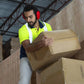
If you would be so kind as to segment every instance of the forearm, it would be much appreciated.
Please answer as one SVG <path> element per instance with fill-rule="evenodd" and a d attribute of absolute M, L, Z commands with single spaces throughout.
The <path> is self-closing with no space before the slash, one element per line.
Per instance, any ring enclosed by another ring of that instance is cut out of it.
<path fill-rule="evenodd" d="M 37 42 L 30 44 L 29 40 L 25 40 L 22 44 L 23 44 L 23 48 L 24 47 L 26 52 L 33 52 L 38 50 L 43 47 L 48 46 L 52 43 L 52 39 L 50 38 L 49 38 L 44 37 L 43 39 Z"/>
<path fill-rule="evenodd" d="M 38 42 L 26 45 L 24 47 L 27 52 L 33 52 L 38 50 L 44 46 L 45 45 L 41 42 L 43 41 L 40 41 Z"/>

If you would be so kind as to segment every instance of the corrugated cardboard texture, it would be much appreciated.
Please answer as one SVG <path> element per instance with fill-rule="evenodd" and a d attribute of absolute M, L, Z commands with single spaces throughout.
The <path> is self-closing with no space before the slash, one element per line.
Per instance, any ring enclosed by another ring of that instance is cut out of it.
<path fill-rule="evenodd" d="M 81 43 L 84 39 L 84 0 L 72 0 L 72 2 L 68 5 L 64 7 L 66 8 L 64 8 L 50 20 L 48 21 L 49 25 L 50 23 L 53 28 L 53 30 L 57 30 L 56 29 L 58 30 L 65 29 L 72 29 L 75 33 L 76 31 L 76 33 L 79 37 Z"/>
<path fill-rule="evenodd" d="M 19 76 L 19 65 L 20 61 L 19 56 L 20 52 L 19 54 L 19 48 L 16 52 L 11 55 L 6 59 L 1 62 L 0 65 L 0 84 L 18 84 Z"/>
<path fill-rule="evenodd" d="M 40 79 L 40 83 L 38 84 L 84 84 L 84 61 L 82 61 L 71 59 L 63 58 L 61 59 L 57 62 L 51 65 L 47 68 L 41 72 L 39 73 Z"/>
<path fill-rule="evenodd" d="M 20 48 L 20 46 L 19 39 L 17 38 L 11 38 L 11 53 L 10 51 L 11 54 L 15 52 L 16 50 Z"/>
<path fill-rule="evenodd" d="M 81 48 L 74 56 L 75 59 L 84 60 L 84 41 L 82 42 L 81 43 Z"/>
<path fill-rule="evenodd" d="M 47 65 L 52 63 L 53 62 L 57 60 L 61 57 L 63 56 L 66 57 L 70 57 L 74 55 L 77 51 L 78 50 L 80 49 L 80 45 L 77 37 L 75 33 L 72 31 L 68 29 L 66 30 L 58 30 L 54 31 L 46 32 L 41 33 L 34 42 L 34 43 L 37 42 L 42 39 L 43 36 L 45 36 L 49 38 L 52 38 L 53 39 L 53 43 L 49 46 L 48 47 L 44 47 L 35 52 L 29 53 L 28 54 L 29 59 L 33 70 L 37 70 L 37 69 L 45 67 L 43 66 L 47 66 Z"/>

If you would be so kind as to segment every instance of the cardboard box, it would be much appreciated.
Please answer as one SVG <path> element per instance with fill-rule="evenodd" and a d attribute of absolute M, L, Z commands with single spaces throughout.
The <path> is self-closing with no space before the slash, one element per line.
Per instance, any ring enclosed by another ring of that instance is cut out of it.
<path fill-rule="evenodd" d="M 84 61 L 82 61 L 71 59 L 65 58 L 61 58 L 59 61 L 53 64 L 44 70 L 45 71 L 40 72 L 39 76 L 40 80 L 36 80 L 38 81 L 37 84 L 84 84 Z"/>
<path fill-rule="evenodd" d="M 53 63 L 54 62 L 59 59 L 59 58 L 64 56 L 65 57 L 70 57 L 74 55 L 80 48 L 80 46 L 77 35 L 71 30 L 67 29 L 65 30 L 57 30 L 45 32 L 41 33 L 37 38 L 38 39 L 35 39 L 33 43 L 37 42 L 41 40 L 43 36 L 45 36 L 49 38 L 52 38 L 53 39 L 53 43 L 49 46 L 48 47 L 44 47 L 35 52 L 29 53 L 27 53 L 27 54 L 29 58 L 29 60 L 33 70 L 37 70 L 42 68 L 48 65 L 49 64 Z"/>
<path fill-rule="evenodd" d="M 81 44 L 81 48 L 74 56 L 75 59 L 84 60 L 84 41 L 82 41 Z"/>
<path fill-rule="evenodd" d="M 10 53 L 12 54 L 13 53 L 18 49 L 20 48 L 20 46 L 19 39 L 17 38 L 11 38 L 11 49 Z"/>
<path fill-rule="evenodd" d="M 20 60 L 20 56 L 19 58 L 20 53 L 20 49 L 18 49 L 18 50 L 7 58 L 1 62 L 0 63 L 0 84 L 18 84 L 19 78 L 19 76 L 20 72 L 19 74 L 20 69 L 19 71 Z"/>

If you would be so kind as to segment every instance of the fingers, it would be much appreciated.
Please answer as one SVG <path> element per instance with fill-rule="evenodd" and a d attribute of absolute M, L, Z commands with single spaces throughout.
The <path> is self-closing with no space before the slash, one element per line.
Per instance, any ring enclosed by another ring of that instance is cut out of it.
<path fill-rule="evenodd" d="M 45 46 L 47 46 L 51 45 L 53 41 L 52 40 L 51 38 L 47 38 L 46 41 Z"/>
<path fill-rule="evenodd" d="M 43 37 L 42 40 L 44 42 L 41 42 L 45 45 L 43 46 L 48 46 L 52 44 L 53 41 L 52 38 Z"/>

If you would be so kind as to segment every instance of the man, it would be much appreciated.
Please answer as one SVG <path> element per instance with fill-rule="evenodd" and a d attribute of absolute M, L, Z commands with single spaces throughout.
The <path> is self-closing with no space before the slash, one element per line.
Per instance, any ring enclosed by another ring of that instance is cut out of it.
<path fill-rule="evenodd" d="M 52 43 L 52 39 L 45 37 L 43 37 L 41 41 L 37 43 L 36 42 L 34 46 L 32 43 L 32 41 L 34 41 L 38 36 L 41 32 L 48 31 L 52 31 L 51 26 L 47 23 L 43 22 L 39 20 L 40 16 L 40 13 L 37 8 L 31 5 L 26 5 L 24 8 L 23 13 L 23 17 L 27 23 L 20 28 L 19 31 L 19 38 L 21 46 L 20 55 L 20 79 L 19 84 L 30 84 L 31 74 L 32 76 L 32 71 L 31 67 L 29 63 L 28 56 L 27 58 L 26 52 L 33 52 L 43 47 L 50 45 Z"/>

